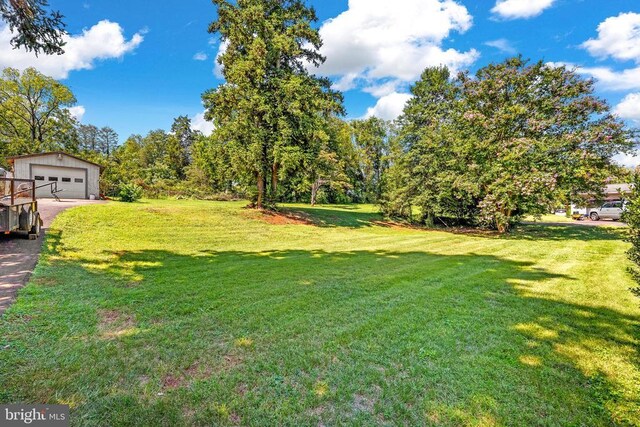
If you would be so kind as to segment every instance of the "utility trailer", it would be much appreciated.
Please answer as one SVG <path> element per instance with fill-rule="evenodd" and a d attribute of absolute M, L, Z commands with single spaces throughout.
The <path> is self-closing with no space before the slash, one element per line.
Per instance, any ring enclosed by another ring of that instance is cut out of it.
<path fill-rule="evenodd" d="M 36 198 L 36 187 L 35 180 L 0 177 L 0 234 L 7 234 L 15 232 L 26 233 L 30 239 L 36 239 L 40 233 L 42 222 L 38 210 L 38 204 Z"/>

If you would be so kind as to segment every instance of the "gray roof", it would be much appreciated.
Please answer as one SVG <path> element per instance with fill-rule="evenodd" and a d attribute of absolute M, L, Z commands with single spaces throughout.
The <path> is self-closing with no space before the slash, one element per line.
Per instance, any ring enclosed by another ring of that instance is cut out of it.
<path fill-rule="evenodd" d="M 619 183 L 615 184 L 606 184 L 603 190 L 605 194 L 612 194 L 621 193 L 619 194 L 630 193 L 632 190 L 633 184 L 625 183 Z"/>

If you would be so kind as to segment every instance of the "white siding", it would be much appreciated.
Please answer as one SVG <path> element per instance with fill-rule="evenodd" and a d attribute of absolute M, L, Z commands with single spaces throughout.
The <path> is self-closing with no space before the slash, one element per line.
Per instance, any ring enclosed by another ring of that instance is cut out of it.
<path fill-rule="evenodd" d="M 55 166 L 64 169 L 65 167 L 70 168 L 83 169 L 87 169 L 87 193 L 86 197 L 93 194 L 97 197 L 99 196 L 99 188 L 100 168 L 96 165 L 87 162 L 67 155 L 62 154 L 60 159 L 58 153 L 53 153 L 14 159 L 14 178 L 33 179 L 31 165 Z M 64 192 L 59 194 L 61 198 L 65 198 Z M 44 183 L 39 181 L 38 183 Z"/>

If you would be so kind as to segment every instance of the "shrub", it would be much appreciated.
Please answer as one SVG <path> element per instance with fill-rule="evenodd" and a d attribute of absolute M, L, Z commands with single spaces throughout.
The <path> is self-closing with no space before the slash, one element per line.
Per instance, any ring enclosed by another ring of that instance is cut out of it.
<path fill-rule="evenodd" d="M 629 234 L 627 240 L 632 246 L 627 252 L 629 259 L 634 263 L 634 267 L 628 269 L 636 282 L 640 285 L 640 272 L 637 267 L 640 266 L 640 186 L 640 176 L 636 175 L 634 178 L 634 186 L 630 196 L 622 219 L 629 225 Z M 640 297 L 640 287 L 636 287 L 631 289 L 634 294 Z"/>
<path fill-rule="evenodd" d="M 134 183 L 122 184 L 120 188 L 119 194 L 121 201 L 126 202 L 134 202 L 140 199 L 142 196 L 143 189 L 138 185 Z"/>

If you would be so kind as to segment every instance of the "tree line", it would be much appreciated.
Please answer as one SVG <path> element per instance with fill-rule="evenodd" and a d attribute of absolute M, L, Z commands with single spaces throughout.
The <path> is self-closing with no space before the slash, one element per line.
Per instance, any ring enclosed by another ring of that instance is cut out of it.
<path fill-rule="evenodd" d="M 549 211 L 555 205 L 599 192 L 606 180 L 626 173 L 612 161 L 614 155 L 633 151 L 638 135 L 610 112 L 610 106 L 594 94 L 594 82 L 569 69 L 528 61 L 518 56 L 468 72 L 453 73 L 446 67 L 429 67 L 410 89 L 412 96 L 400 117 L 391 123 L 377 118 L 345 120 L 342 94 L 331 87 L 331 82 L 312 73 L 325 60 L 319 52 L 322 42 L 315 25 L 316 13 L 301 0 L 213 0 L 219 12 L 208 31 L 219 36 L 227 48 L 219 59 L 225 82 L 202 95 L 207 117 L 215 126 L 209 137 L 191 129 L 189 117 L 177 116 L 169 131 L 154 130 L 145 135 L 132 135 L 119 145 L 114 130 L 78 123 L 68 111 L 76 99 L 66 86 L 29 68 L 22 73 L 5 68 L 0 83 L 0 148 L 5 155 L 61 149 L 82 155 L 106 166 L 101 185 L 104 195 L 117 195 L 121 185 L 133 183 L 142 187 L 147 196 L 222 197 L 245 197 L 257 208 L 271 208 L 278 202 L 340 203 L 359 202 L 378 203 L 386 215 L 426 224 L 487 226 L 505 232 L 524 215 L 538 215 Z"/>

